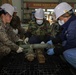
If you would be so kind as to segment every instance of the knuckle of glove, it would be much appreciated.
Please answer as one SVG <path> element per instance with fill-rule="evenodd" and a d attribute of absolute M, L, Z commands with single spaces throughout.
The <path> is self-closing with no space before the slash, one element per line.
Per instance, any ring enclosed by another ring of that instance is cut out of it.
<path fill-rule="evenodd" d="M 46 43 L 48 44 L 52 44 L 52 41 L 51 40 Z"/>
<path fill-rule="evenodd" d="M 19 47 L 19 50 L 18 48 L 17 53 L 19 53 L 23 51 L 23 48 Z"/>

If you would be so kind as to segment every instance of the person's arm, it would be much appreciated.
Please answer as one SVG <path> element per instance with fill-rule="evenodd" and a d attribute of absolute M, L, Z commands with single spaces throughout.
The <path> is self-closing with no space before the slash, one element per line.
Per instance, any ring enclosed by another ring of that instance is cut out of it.
<path fill-rule="evenodd" d="M 67 39 L 66 43 L 64 47 L 65 47 L 65 49 L 75 48 L 76 46 L 76 20 L 72 22 L 71 23 L 69 26 L 66 38 L 67 38 Z"/>
<path fill-rule="evenodd" d="M 49 55 L 53 55 L 53 54 L 57 55 L 62 54 L 65 49 L 61 44 L 57 44 L 55 45 L 53 44 L 52 40 L 51 40 L 46 43 L 50 45 L 54 45 L 54 46 L 53 48 L 49 48 L 47 51 L 48 56 Z"/>
<path fill-rule="evenodd" d="M 16 50 L 19 48 L 18 45 L 17 45 L 10 40 L 9 40 L 8 36 L 5 31 L 6 30 L 3 30 L 0 26 L 0 41 L 5 45 L 9 47 L 11 48 L 9 49 Z"/>
<path fill-rule="evenodd" d="M 62 52 L 68 49 L 75 48 L 76 48 L 76 20 L 74 21 L 72 21 L 69 26 L 67 30 L 66 36 L 66 40 L 64 41 L 66 41 L 64 45 L 65 46 L 59 45 L 55 46 L 54 51 L 55 54 L 64 53 Z"/>
<path fill-rule="evenodd" d="M 13 41 L 14 42 L 18 42 L 19 38 L 20 39 L 17 35 L 17 34 L 13 32 L 13 28 L 10 26 L 8 26 L 8 32 L 11 37 L 11 38 Z"/>
<path fill-rule="evenodd" d="M 47 35 L 51 35 L 52 28 L 51 27 L 49 22 L 47 20 L 45 23 L 47 31 Z"/>
<path fill-rule="evenodd" d="M 75 48 L 76 46 L 76 20 L 72 22 L 71 23 L 69 26 L 68 30 L 67 31 L 66 38 L 67 38 L 66 42 L 64 46 L 60 45 L 56 45 L 55 48 L 51 49 L 47 49 L 49 50 L 47 51 L 49 55 L 55 54 L 59 54 L 64 53 L 62 52 L 68 49 Z M 54 39 L 54 41 L 55 41 L 55 40 Z M 50 44 L 51 44 L 51 43 L 50 42 Z"/>
<path fill-rule="evenodd" d="M 31 37 L 31 35 L 35 32 L 36 28 L 35 24 L 31 22 L 32 23 L 29 23 L 27 32 L 25 34 L 26 37 Z"/>

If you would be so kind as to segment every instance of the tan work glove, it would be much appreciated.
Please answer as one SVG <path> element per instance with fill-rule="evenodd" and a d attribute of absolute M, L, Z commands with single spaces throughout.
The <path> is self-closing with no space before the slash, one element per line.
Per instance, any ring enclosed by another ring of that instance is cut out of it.
<path fill-rule="evenodd" d="M 13 32 L 16 34 L 18 34 L 18 29 L 13 29 Z"/>
<path fill-rule="evenodd" d="M 24 41 L 25 44 L 27 44 L 29 39 L 27 36 Z"/>
<path fill-rule="evenodd" d="M 45 44 L 44 40 L 43 42 L 42 40 L 41 44 Z"/>
<path fill-rule="evenodd" d="M 19 53 L 23 52 L 23 48 L 21 47 L 20 46 L 16 52 Z"/>

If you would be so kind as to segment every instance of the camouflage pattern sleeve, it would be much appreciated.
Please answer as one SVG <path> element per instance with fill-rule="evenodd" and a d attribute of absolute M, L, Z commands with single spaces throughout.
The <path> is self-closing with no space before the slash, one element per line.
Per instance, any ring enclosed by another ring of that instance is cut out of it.
<path fill-rule="evenodd" d="M 35 34 L 36 32 L 35 31 L 37 30 L 36 23 L 32 21 L 31 20 L 28 26 L 28 32 L 32 32 L 30 33 Z"/>
<path fill-rule="evenodd" d="M 20 39 L 24 39 L 26 35 L 25 36 L 26 31 L 23 27 L 19 26 L 18 29 L 18 34 L 20 38 Z"/>
<path fill-rule="evenodd" d="M 46 25 L 47 29 L 47 34 L 50 35 L 51 35 L 51 26 L 49 22 L 46 23 L 47 27 Z"/>
<path fill-rule="evenodd" d="M 28 30 L 26 31 L 31 32 L 32 30 L 32 26 L 31 28 L 32 22 L 33 21 L 30 21 L 28 26 Z"/>
<path fill-rule="evenodd" d="M 1 25 L 0 27 L 0 40 L 3 44 L 7 46 L 12 50 L 17 50 L 19 48 L 18 45 L 17 45 L 10 40 L 9 39 L 8 34 L 7 36 L 7 32 L 6 34 L 4 27 L 3 29 Z M 12 35 L 12 34 L 11 33 L 11 35 Z"/>
<path fill-rule="evenodd" d="M 18 35 L 13 32 L 13 28 L 9 25 L 8 24 L 7 32 L 9 36 L 10 36 L 12 41 L 14 42 L 18 42 L 19 39 L 21 39 L 17 36 Z"/>
<path fill-rule="evenodd" d="M 52 37 L 56 37 L 56 36 L 59 31 L 60 25 L 57 23 L 53 23 L 52 26 L 51 24 L 49 28 L 48 28 Z"/>

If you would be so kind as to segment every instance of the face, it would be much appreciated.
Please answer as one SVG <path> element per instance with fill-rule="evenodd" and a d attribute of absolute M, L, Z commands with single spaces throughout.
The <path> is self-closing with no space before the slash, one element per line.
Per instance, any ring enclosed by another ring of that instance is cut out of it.
<path fill-rule="evenodd" d="M 67 22 L 68 18 L 66 17 L 61 16 L 60 18 L 59 16 L 59 20 L 64 20 L 62 21 Z"/>
<path fill-rule="evenodd" d="M 39 25 L 41 25 L 43 23 L 43 19 L 36 19 L 36 23 Z"/>
<path fill-rule="evenodd" d="M 60 16 L 58 21 L 60 25 L 62 25 L 68 21 L 71 16 L 69 14 L 65 14 L 65 15 Z"/>
<path fill-rule="evenodd" d="M 16 16 L 17 14 L 17 12 L 15 12 L 14 11 L 13 16 Z"/>
<path fill-rule="evenodd" d="M 12 16 L 11 15 L 7 13 L 5 16 L 6 23 L 10 23 L 11 22 Z"/>

